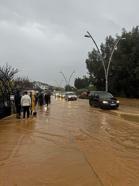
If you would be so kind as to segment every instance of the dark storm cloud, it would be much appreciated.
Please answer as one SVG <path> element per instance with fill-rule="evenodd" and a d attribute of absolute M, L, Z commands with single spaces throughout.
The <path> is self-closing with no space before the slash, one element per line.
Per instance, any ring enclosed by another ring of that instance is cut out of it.
<path fill-rule="evenodd" d="M 111 35 L 115 36 L 116 33 L 120 34 L 122 28 L 130 29 L 138 24 L 137 16 L 138 14 L 138 0 L 125 0 L 121 1 L 107 0 L 37 0 L 0 0 L 0 64 L 7 62 L 11 65 L 17 67 L 20 71 L 19 75 L 28 76 L 30 79 L 44 81 L 50 83 L 54 83 L 55 79 L 61 81 L 62 78 L 59 72 L 62 71 L 69 77 L 74 69 L 76 72 L 76 76 L 81 76 L 86 74 L 85 60 L 87 56 L 88 51 L 92 49 L 93 46 L 91 41 L 86 39 L 83 37 L 87 29 L 91 32 L 98 43 L 103 42 L 107 35 Z"/>

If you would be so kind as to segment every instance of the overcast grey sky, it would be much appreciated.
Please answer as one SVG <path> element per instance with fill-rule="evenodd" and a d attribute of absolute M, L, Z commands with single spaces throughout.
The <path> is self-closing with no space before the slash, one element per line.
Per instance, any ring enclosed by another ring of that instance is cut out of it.
<path fill-rule="evenodd" d="M 72 84 L 75 77 L 81 77 L 87 73 L 85 62 L 89 51 L 94 47 L 92 41 L 83 37 L 87 30 L 91 33 L 98 44 L 105 41 L 105 37 L 109 35 L 115 36 L 117 34 L 121 35 L 122 28 L 124 28 L 128 31 L 132 29 L 133 26 L 137 26 L 139 22 L 138 18 L 139 6 L 139 0 L 0 0 L 0 65 L 8 64 L 19 69 L 18 76 L 27 76 L 32 80 L 37 80 L 51 84 L 56 85 L 56 80 L 59 85 L 63 78 L 63 86 L 65 83 L 63 77 L 59 72 L 62 71 L 68 80 L 74 69 L 77 73 L 73 75 L 71 82 Z"/>

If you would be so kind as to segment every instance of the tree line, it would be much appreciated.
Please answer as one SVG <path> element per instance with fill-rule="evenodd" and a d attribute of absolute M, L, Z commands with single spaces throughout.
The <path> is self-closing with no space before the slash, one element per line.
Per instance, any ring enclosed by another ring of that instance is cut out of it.
<path fill-rule="evenodd" d="M 11 108 L 12 104 L 13 96 L 17 90 L 21 92 L 25 91 L 26 90 L 32 90 L 32 89 L 40 91 L 43 90 L 38 86 L 36 86 L 35 82 L 31 82 L 28 78 L 29 77 L 17 77 L 18 69 L 11 66 L 7 64 L 3 65 L 5 66 L 0 66 L 0 119 L 11 114 Z"/>
<path fill-rule="evenodd" d="M 104 62 L 107 69 L 109 59 L 112 51 L 115 44 L 118 40 L 119 38 L 123 38 L 125 39 L 121 39 L 113 54 L 109 70 L 108 78 L 109 88 L 109 92 L 110 92 L 117 96 L 130 97 L 139 98 L 139 30 L 138 25 L 137 27 L 133 27 L 131 31 L 127 32 L 124 28 L 122 31 L 121 36 L 117 35 L 116 34 L 116 38 L 115 38 L 111 36 L 107 36 L 105 40 L 105 43 L 101 43 L 100 48 L 101 54 L 104 60 Z M 85 61 L 89 76 L 87 81 L 87 77 L 80 78 L 76 78 L 74 84 L 77 89 L 81 88 L 85 88 L 88 87 L 88 82 L 94 86 L 94 89 L 99 90 L 105 90 L 105 76 L 101 58 L 99 52 L 94 47 L 93 51 L 89 52 L 88 53 L 88 57 Z"/>

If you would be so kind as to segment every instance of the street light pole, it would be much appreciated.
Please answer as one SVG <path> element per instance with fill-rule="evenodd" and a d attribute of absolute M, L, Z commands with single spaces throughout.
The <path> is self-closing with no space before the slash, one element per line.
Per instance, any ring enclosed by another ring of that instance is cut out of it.
<path fill-rule="evenodd" d="M 105 63 L 99 48 L 97 44 L 91 34 L 87 31 L 87 34 L 89 34 L 84 36 L 90 38 L 91 38 L 95 45 L 98 51 L 102 61 L 102 64 L 104 69 L 105 77 L 106 75 L 106 70 Z"/>
<path fill-rule="evenodd" d="M 120 37 L 115 43 L 111 52 L 110 59 L 109 57 L 108 65 L 106 71 L 106 91 L 108 91 L 108 81 L 109 69 L 112 59 L 115 49 L 116 48 L 118 44 L 121 39 L 123 40 L 126 38 L 122 38 Z"/>
<path fill-rule="evenodd" d="M 87 31 L 87 34 L 89 34 L 84 36 L 90 38 L 91 38 L 96 47 L 101 58 L 102 64 L 104 69 L 105 81 L 105 90 L 107 93 L 108 89 L 108 77 L 110 64 L 112 60 L 112 57 L 114 53 L 116 47 L 121 39 L 126 39 L 124 38 L 119 38 L 114 45 L 113 49 L 112 49 L 110 57 L 108 62 L 108 66 L 106 68 L 105 64 L 104 59 L 97 44 L 91 34 Z"/>
<path fill-rule="evenodd" d="M 64 78 L 66 84 L 67 86 L 68 82 L 67 79 L 65 75 L 62 71 L 60 72 Z"/>
<path fill-rule="evenodd" d="M 67 79 L 67 78 L 63 72 L 62 71 L 60 72 L 64 78 L 65 81 L 67 86 L 70 86 L 70 81 L 72 77 L 75 72 L 75 71 L 72 72 L 68 80 Z"/>
<path fill-rule="evenodd" d="M 70 76 L 69 78 L 68 85 L 70 85 L 70 82 L 71 78 L 75 72 L 76 71 L 73 71 Z"/>

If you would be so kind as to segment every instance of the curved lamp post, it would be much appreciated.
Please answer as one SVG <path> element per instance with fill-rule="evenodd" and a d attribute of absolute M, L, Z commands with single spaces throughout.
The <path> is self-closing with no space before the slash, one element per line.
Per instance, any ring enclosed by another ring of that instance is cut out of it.
<path fill-rule="evenodd" d="M 118 39 L 115 43 L 111 52 L 107 67 L 105 65 L 104 59 L 97 44 L 91 34 L 87 31 L 87 35 L 85 35 L 85 37 L 90 38 L 91 38 L 96 47 L 99 54 L 101 58 L 102 63 L 104 71 L 105 79 L 105 91 L 108 91 L 108 81 L 109 69 L 112 59 L 113 53 L 114 55 L 115 48 L 116 48 L 118 44 L 121 39 L 123 40 L 126 38 L 122 38 L 122 37 Z"/>
<path fill-rule="evenodd" d="M 70 85 L 70 81 L 72 77 L 75 72 L 76 71 L 73 71 L 70 76 L 68 81 L 68 85 Z"/>
<path fill-rule="evenodd" d="M 75 71 L 72 72 L 68 80 L 67 78 L 63 72 L 61 70 L 60 74 L 61 73 L 65 81 L 66 85 L 70 85 L 70 81 L 72 77 L 75 72 Z"/>
<path fill-rule="evenodd" d="M 65 81 L 66 85 L 68 84 L 67 78 L 63 72 L 61 70 L 60 72 L 62 75 Z"/>

